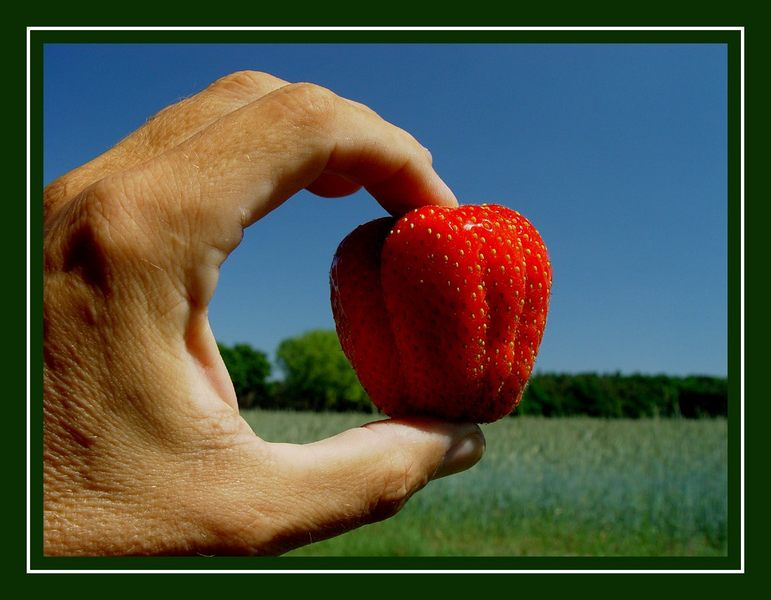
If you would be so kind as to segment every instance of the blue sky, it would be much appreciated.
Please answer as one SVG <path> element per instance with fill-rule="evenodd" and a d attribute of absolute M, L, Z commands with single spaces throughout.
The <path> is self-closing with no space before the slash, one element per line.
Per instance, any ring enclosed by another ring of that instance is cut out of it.
<path fill-rule="evenodd" d="M 552 305 L 536 371 L 587 371 L 725 375 L 727 286 L 726 49 L 721 45 L 619 45 L 400 44 L 48 45 L 44 57 L 44 173 L 45 183 L 101 153 L 167 105 L 196 92 L 220 76 L 239 69 L 263 70 L 291 81 L 312 81 L 370 106 L 388 120 L 408 130 L 433 152 L 435 168 L 463 203 L 495 202 L 514 208 L 529 218 L 544 236 L 554 268 Z M 320 199 L 304 191 L 248 230 L 243 243 L 223 266 L 219 288 L 210 308 L 210 319 L 218 339 L 226 343 L 247 342 L 271 354 L 281 339 L 314 328 L 333 328 L 327 279 L 331 259 L 338 242 L 357 225 L 385 213 L 365 191 L 343 199 Z"/>

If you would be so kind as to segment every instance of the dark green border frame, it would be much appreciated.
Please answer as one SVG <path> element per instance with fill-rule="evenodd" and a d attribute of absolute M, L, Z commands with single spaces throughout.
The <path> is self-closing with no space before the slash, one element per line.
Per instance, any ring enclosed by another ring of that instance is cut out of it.
<path fill-rule="evenodd" d="M 654 570 L 736 571 L 741 567 L 740 526 L 740 429 L 741 425 L 740 372 L 740 229 L 741 134 L 740 129 L 741 89 L 741 33 L 736 30 L 656 30 L 634 31 L 609 30 L 511 31 L 300 31 L 34 31 L 30 33 L 31 113 L 31 208 L 30 271 L 31 299 L 30 363 L 31 475 L 30 487 L 31 541 L 30 555 L 32 571 L 41 570 L 277 570 L 290 572 L 300 570 Z M 318 557 L 248 558 L 221 557 L 159 558 L 57 558 L 42 556 L 42 475 L 41 470 L 42 424 L 42 238 L 42 103 L 43 43 L 341 43 L 699 43 L 726 44 L 728 48 L 728 271 L 729 481 L 728 556 L 712 558 L 682 557 L 587 557 L 347 558 Z"/>

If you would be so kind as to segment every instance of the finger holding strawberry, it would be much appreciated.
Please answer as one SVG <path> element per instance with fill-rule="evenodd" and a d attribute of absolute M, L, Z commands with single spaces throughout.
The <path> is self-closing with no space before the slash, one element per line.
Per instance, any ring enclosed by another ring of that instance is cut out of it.
<path fill-rule="evenodd" d="M 225 76 L 197 94 L 167 108 L 109 151 L 51 183 L 45 190 L 43 392 L 43 551 L 49 555 L 188 554 L 275 554 L 392 516 L 428 481 L 470 468 L 484 453 L 484 438 L 477 425 L 429 419 L 395 419 L 369 423 L 307 445 L 273 443 L 259 438 L 239 412 L 236 395 L 209 323 L 208 305 L 217 286 L 220 266 L 242 239 L 245 229 L 304 188 L 322 196 L 344 196 L 363 186 L 391 214 L 402 214 L 421 205 L 456 206 L 458 201 L 432 168 L 430 153 L 411 136 L 364 106 L 311 83 L 293 84 L 268 74 L 246 71 Z"/>

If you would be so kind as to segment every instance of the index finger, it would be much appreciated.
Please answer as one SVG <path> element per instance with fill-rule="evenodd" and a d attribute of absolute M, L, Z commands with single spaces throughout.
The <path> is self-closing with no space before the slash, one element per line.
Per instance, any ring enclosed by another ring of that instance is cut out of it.
<path fill-rule="evenodd" d="M 184 220 L 188 231 L 206 243 L 230 253 L 240 238 L 230 227 L 247 227 L 294 194 L 326 174 L 338 175 L 367 189 L 384 208 L 396 216 L 423 205 L 456 206 L 457 200 L 432 167 L 430 155 L 412 136 L 373 113 L 341 98 L 326 89 L 310 84 L 289 84 L 229 114 L 145 167 L 157 172 L 150 180 L 163 180 L 164 186 L 154 186 L 153 193 L 161 204 L 181 209 L 174 216 Z M 196 215 L 191 227 L 188 215 Z M 168 198 L 158 197 L 159 190 Z"/>

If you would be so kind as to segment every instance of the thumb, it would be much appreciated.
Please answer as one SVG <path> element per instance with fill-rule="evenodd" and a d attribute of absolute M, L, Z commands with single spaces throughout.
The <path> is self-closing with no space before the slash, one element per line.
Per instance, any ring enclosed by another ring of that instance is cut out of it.
<path fill-rule="evenodd" d="M 394 419 L 370 423 L 362 427 L 352 429 L 322 441 L 306 445 L 272 444 L 274 464 L 281 476 L 287 529 L 273 539 L 286 549 L 333 536 L 366 524 L 385 519 L 397 513 L 410 497 L 431 480 L 468 469 L 479 461 L 485 451 L 485 439 L 478 425 L 452 423 L 431 419 Z"/>

